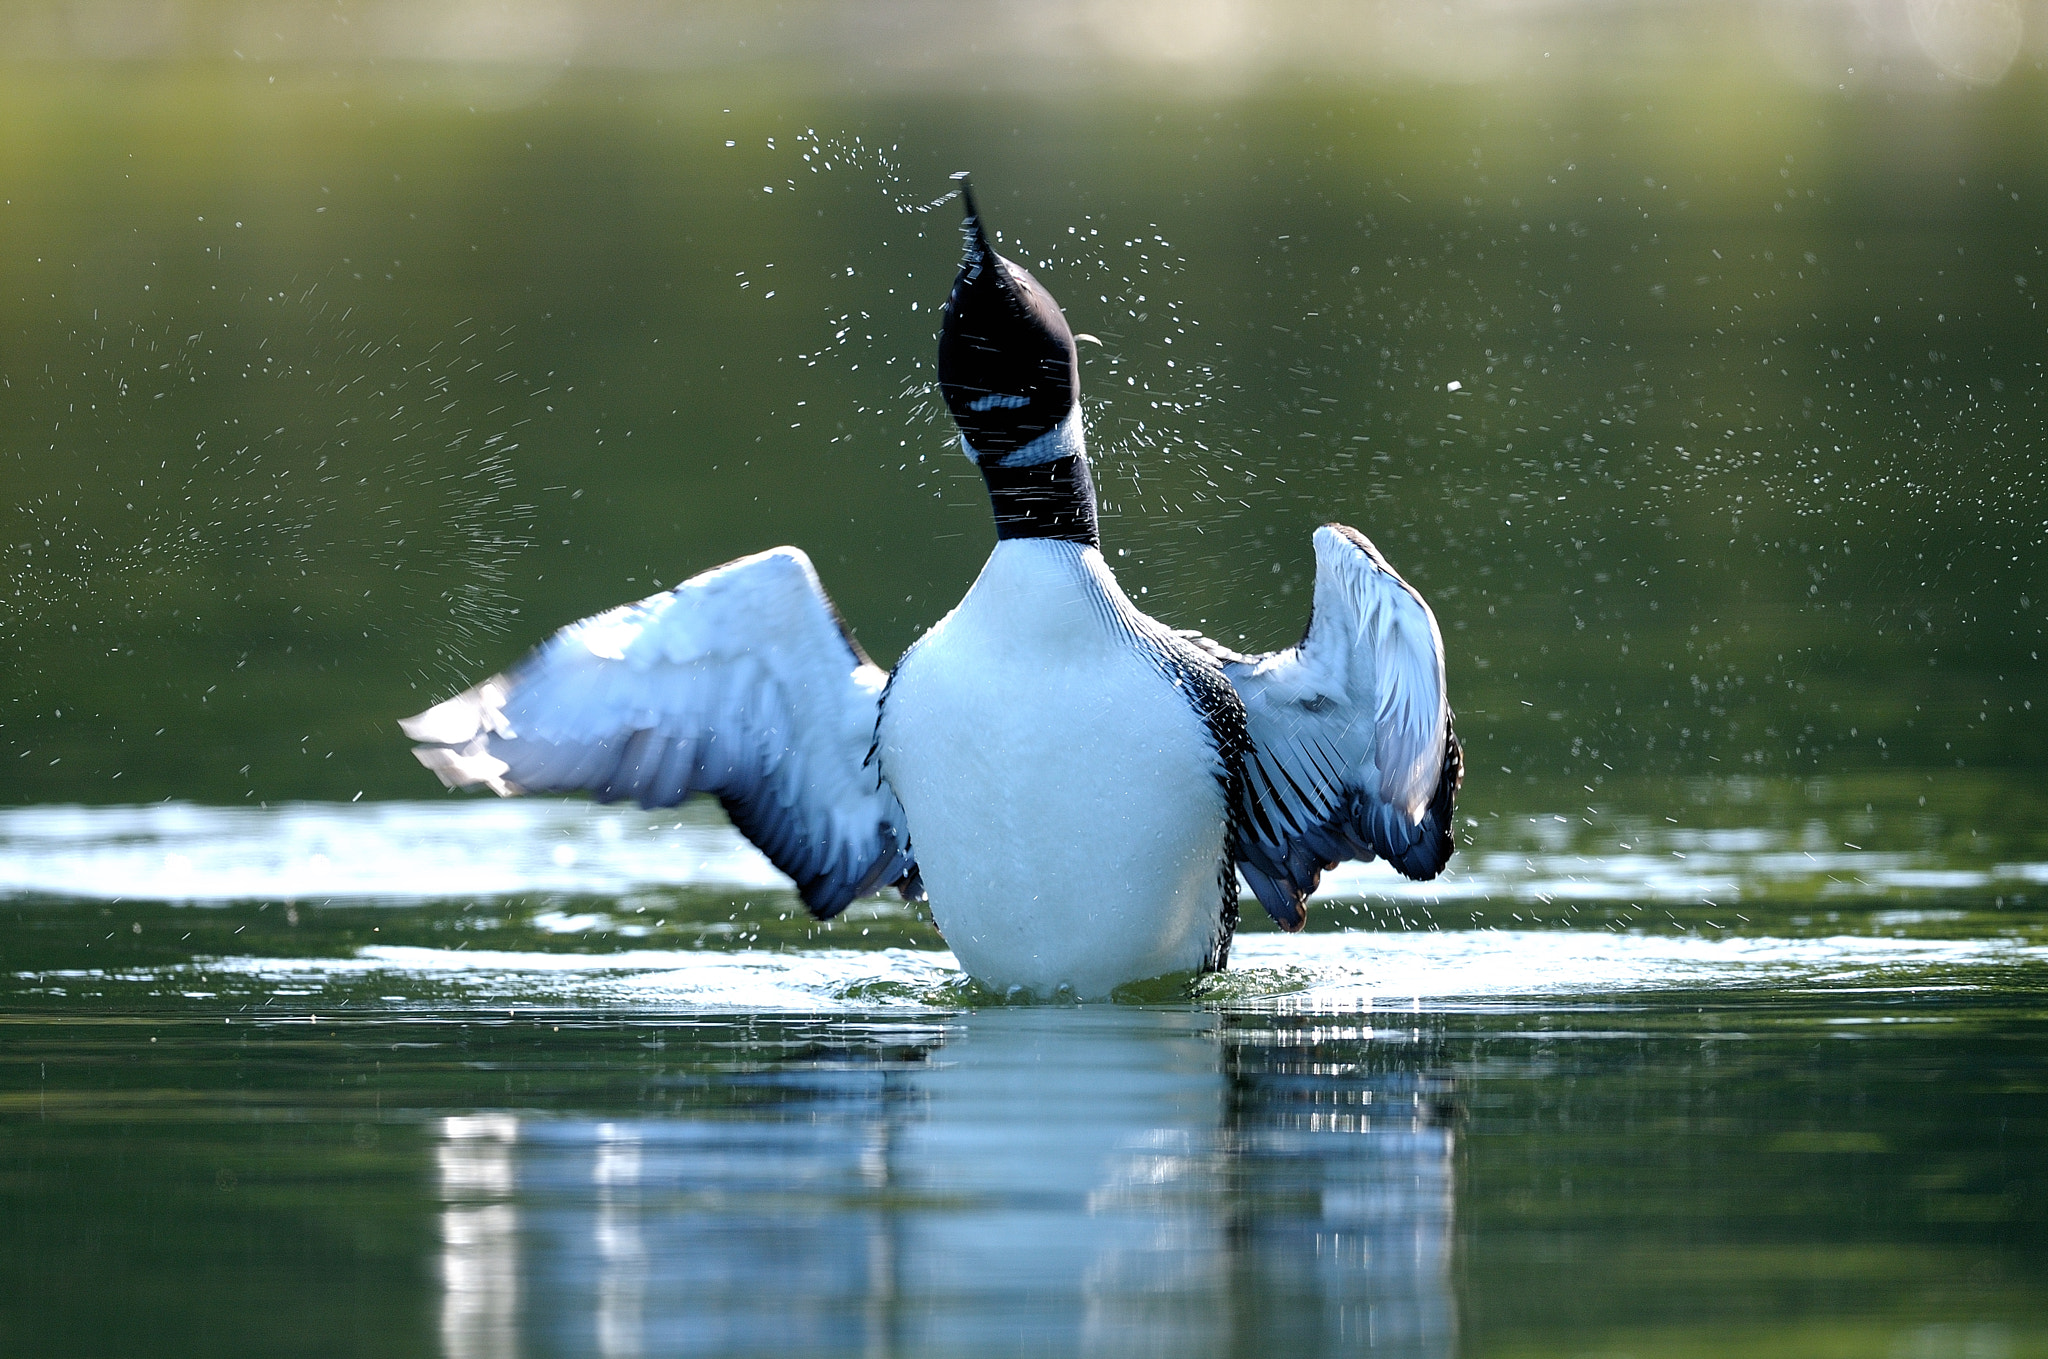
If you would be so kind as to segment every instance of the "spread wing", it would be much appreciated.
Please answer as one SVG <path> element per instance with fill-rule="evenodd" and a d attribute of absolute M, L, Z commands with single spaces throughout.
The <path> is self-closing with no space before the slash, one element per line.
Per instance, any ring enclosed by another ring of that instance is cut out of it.
<path fill-rule="evenodd" d="M 1442 640 L 1431 610 L 1364 535 L 1344 525 L 1326 525 L 1315 533 L 1316 574 L 1310 625 L 1300 645 L 1256 658 L 1215 650 L 1245 706 L 1253 750 L 1245 759 L 1245 790 L 1237 815 L 1239 869 L 1271 916 L 1286 930 L 1305 923 L 1305 901 L 1325 869 L 1347 859 L 1385 858 L 1408 878 L 1432 879 L 1452 855 L 1452 813 L 1463 761 L 1446 696 Z"/>
<path fill-rule="evenodd" d="M 846 632 L 804 552 L 786 546 L 725 564 L 654 596 L 566 627 L 506 671 L 400 724 L 419 759 L 450 787 L 481 784 L 500 794 L 587 791 L 603 802 L 632 799 L 647 808 L 671 806 L 700 791 L 716 795 L 738 829 L 795 881 L 812 913 L 827 918 L 864 893 L 899 881 L 914 894 L 916 881 L 901 804 L 866 764 L 886 678 Z"/>

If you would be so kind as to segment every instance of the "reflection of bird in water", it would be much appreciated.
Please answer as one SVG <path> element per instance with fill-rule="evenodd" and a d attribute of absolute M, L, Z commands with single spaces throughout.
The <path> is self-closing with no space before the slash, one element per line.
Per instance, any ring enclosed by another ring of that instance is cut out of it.
<path fill-rule="evenodd" d="M 1456 1189 L 1455 1130 L 1462 1113 L 1449 1072 L 1450 1058 L 1440 1017 L 1417 1018 L 1406 1031 L 1332 1022 L 1328 1016 L 1279 1019 L 1266 1015 L 1222 1015 L 1217 1027 L 1227 1094 L 1221 1141 L 1234 1150 L 1218 1198 L 1259 1208 L 1236 1217 L 1231 1241 L 1239 1326 L 1269 1346 L 1305 1353 L 1370 1348 L 1375 1354 L 1435 1358 L 1457 1351 L 1456 1314 L 1450 1280 Z"/>
<path fill-rule="evenodd" d="M 1300 645 L 1266 656 L 1245 656 L 1148 618 L 1126 597 L 1101 554 L 1073 336 L 1058 305 L 1026 270 L 995 253 L 967 193 L 964 260 L 945 308 L 938 354 L 938 384 L 991 497 L 998 542 L 969 594 L 884 674 L 847 633 L 802 551 L 783 547 L 714 568 L 666 592 L 571 625 L 507 671 L 403 723 L 420 759 L 452 786 L 482 784 L 502 794 L 577 790 L 657 808 L 709 791 L 823 918 L 885 885 L 930 901 L 936 924 L 968 973 L 994 987 L 1099 997 L 1124 982 L 1225 963 L 1237 918 L 1239 872 L 1283 929 L 1299 929 L 1320 873 L 1340 860 L 1383 857 L 1411 878 L 1432 878 L 1452 854 L 1451 818 L 1463 763 L 1446 698 L 1441 638 L 1431 611 L 1360 532 L 1337 524 L 1318 529 L 1311 624 Z"/>
<path fill-rule="evenodd" d="M 1444 1359 L 1458 1351 L 1452 1249 L 1457 1186 L 1449 1046 L 1441 1016 L 1418 1016 L 1396 1031 L 1345 1018 L 1097 1006 L 1081 1012 L 998 1006 L 955 1016 L 842 1024 L 707 1017 L 668 1032 L 664 1049 L 621 1059 L 669 1098 L 594 1115 L 489 1113 L 440 1120 L 442 1353 L 456 1359 L 543 1348 L 522 1335 L 595 1338 L 597 1355 L 723 1352 L 840 1354 L 1011 1353 L 1023 1348 L 1079 1355 L 1362 1352 L 1399 1359 Z"/>

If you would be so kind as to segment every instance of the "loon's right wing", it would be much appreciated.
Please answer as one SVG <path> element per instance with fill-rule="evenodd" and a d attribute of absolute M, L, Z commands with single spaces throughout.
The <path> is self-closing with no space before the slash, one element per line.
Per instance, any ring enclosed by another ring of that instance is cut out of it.
<path fill-rule="evenodd" d="M 1333 523 L 1315 531 L 1316 572 L 1310 625 L 1298 646 L 1263 656 L 1241 656 L 1207 642 L 1243 702 L 1253 749 L 1245 758 L 1245 794 L 1236 814 L 1239 869 L 1275 922 L 1292 931 L 1305 923 L 1305 903 L 1324 870 L 1343 860 L 1383 857 L 1408 878 L 1429 879 L 1441 871 L 1453 851 L 1452 815 L 1463 762 L 1446 696 L 1442 639 L 1429 607 L 1358 530 Z"/>
<path fill-rule="evenodd" d="M 698 790 L 717 796 L 737 828 L 794 880 L 813 915 L 831 917 L 860 895 L 898 882 L 914 894 L 916 880 L 903 811 L 892 790 L 867 765 L 886 675 L 863 654 L 836 614 L 804 552 L 785 546 L 724 564 L 657 595 L 572 624 L 502 673 L 401 723 L 419 759 L 450 787 L 483 785 L 502 795 L 586 790 L 602 802 L 633 799 L 646 808 L 673 806 Z"/>

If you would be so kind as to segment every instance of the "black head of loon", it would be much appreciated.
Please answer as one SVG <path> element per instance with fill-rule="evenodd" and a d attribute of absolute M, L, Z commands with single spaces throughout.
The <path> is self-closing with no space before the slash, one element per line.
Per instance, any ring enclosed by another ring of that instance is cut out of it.
<path fill-rule="evenodd" d="M 963 450 L 977 463 L 989 487 L 999 538 L 1058 538 L 1099 546 L 1094 493 L 1087 463 L 1079 397 L 1079 370 L 1074 336 L 1057 302 L 1026 269 L 994 252 L 964 175 L 960 175 L 965 212 L 963 261 L 943 310 L 937 369 L 939 388 L 961 433 Z"/>

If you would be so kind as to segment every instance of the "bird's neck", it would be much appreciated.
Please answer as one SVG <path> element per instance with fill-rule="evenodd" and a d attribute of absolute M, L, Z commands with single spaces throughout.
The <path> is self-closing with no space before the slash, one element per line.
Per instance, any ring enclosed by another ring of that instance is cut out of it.
<path fill-rule="evenodd" d="M 1099 548 L 1100 541 L 1095 493 L 1086 454 L 1072 454 L 1049 461 L 1020 467 L 981 464 L 981 468 L 990 496 L 998 539 L 1038 538 L 1068 541 Z"/>

